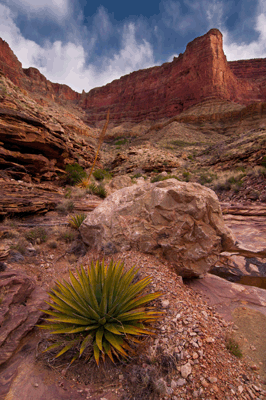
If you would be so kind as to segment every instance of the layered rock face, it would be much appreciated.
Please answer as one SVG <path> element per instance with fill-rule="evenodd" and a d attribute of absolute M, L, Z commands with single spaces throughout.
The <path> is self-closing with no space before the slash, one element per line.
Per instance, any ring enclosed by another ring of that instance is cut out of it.
<path fill-rule="evenodd" d="M 174 58 L 173 62 L 166 63 L 160 66 L 134 72 L 119 79 L 103 87 L 93 89 L 88 93 L 78 94 L 65 85 L 50 83 L 36 68 L 22 69 L 21 64 L 14 55 L 6 42 L 0 40 L 0 67 L 7 76 L 16 84 L 30 92 L 51 98 L 56 101 L 74 103 L 85 110 L 87 115 L 87 122 L 92 123 L 105 119 L 107 110 L 110 109 L 110 119 L 116 122 L 127 121 L 137 122 L 147 119 L 156 120 L 177 115 L 190 107 L 207 99 L 217 98 L 231 101 L 246 105 L 255 102 L 266 100 L 266 80 L 265 76 L 266 60 L 253 60 L 232 62 L 228 63 L 223 51 L 222 34 L 216 29 L 211 29 L 209 32 L 189 43 L 184 54 L 180 54 L 178 58 Z"/>
<path fill-rule="evenodd" d="M 39 308 L 46 309 L 49 307 L 44 302 L 48 300 L 48 296 L 42 288 L 36 285 L 34 281 L 26 275 L 22 273 L 14 271 L 8 271 L 4 272 L 0 272 L 0 290 L 2 301 L 0 313 L 0 365 L 6 362 L 15 352 L 21 341 L 24 336 L 33 329 L 43 313 Z"/>
<path fill-rule="evenodd" d="M 184 277 L 199 276 L 207 271 L 216 263 L 219 253 L 223 250 L 233 248 L 234 242 L 229 229 L 225 226 L 217 198 L 214 192 L 198 184 L 180 182 L 174 179 L 164 181 L 152 184 L 148 183 L 141 186 L 136 185 L 119 190 L 111 195 L 87 217 L 80 228 L 82 238 L 87 245 L 107 253 L 136 249 L 142 252 L 154 254 L 167 259 L 174 265 L 178 273 Z"/>
<path fill-rule="evenodd" d="M 54 100 L 73 101 L 78 100 L 81 95 L 74 91 L 69 86 L 50 82 L 36 68 L 23 69 L 21 64 L 10 48 L 7 42 L 6 42 L 0 38 L 0 70 L 16 85 L 23 89 L 36 94 L 51 98 Z"/>
<path fill-rule="evenodd" d="M 2 144 L 0 142 L 0 169 L 8 169 L 10 174 L 19 179 L 28 176 L 28 180 L 31 177 L 36 177 L 36 179 L 49 180 L 56 177 L 57 172 L 64 170 L 67 164 L 78 162 L 84 167 L 89 167 L 93 161 L 94 155 L 94 148 L 84 141 L 78 138 L 69 131 L 67 136 L 65 130 L 59 123 L 50 124 L 44 122 L 39 118 L 35 118 L 31 117 L 25 113 L 0 108 L 0 132 Z"/>
<path fill-rule="evenodd" d="M 247 103 L 258 98 L 259 90 L 246 80 L 237 78 L 230 69 L 223 51 L 222 34 L 216 29 L 212 29 L 205 35 L 196 39 L 187 45 L 185 53 L 181 54 L 170 63 L 166 63 L 161 66 L 135 72 L 119 79 L 101 88 L 92 89 L 81 102 L 82 106 L 86 109 L 89 123 L 97 118 L 102 119 L 109 107 L 113 120 L 125 120 L 140 121 L 146 118 L 155 119 L 174 116 L 193 105 L 210 98 L 218 98 Z"/>

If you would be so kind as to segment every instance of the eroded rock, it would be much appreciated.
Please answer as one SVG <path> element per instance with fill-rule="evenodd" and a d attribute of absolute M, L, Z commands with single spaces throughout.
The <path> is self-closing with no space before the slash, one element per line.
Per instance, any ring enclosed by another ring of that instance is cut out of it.
<path fill-rule="evenodd" d="M 84 242 L 89 246 L 110 254 L 111 253 L 133 249 L 163 257 L 171 261 L 179 274 L 185 277 L 199 276 L 207 271 L 216 263 L 218 255 L 221 251 L 233 247 L 233 238 L 230 231 L 224 224 L 218 200 L 214 192 L 209 189 L 197 184 L 180 182 L 174 179 L 164 181 L 153 184 L 149 183 L 139 186 L 134 186 L 117 191 L 110 196 L 88 216 L 81 226 L 80 231 Z"/>
<path fill-rule="evenodd" d="M 34 281 L 26 275 L 20 272 L 8 270 L 8 271 L 0 272 L 0 294 L 1 298 L 0 317 L 0 365 L 8 361 L 16 351 L 23 337 L 25 337 L 33 328 L 43 313 L 39 310 L 48 308 L 44 300 L 48 300 L 48 296 L 42 288 L 36 285 Z"/>

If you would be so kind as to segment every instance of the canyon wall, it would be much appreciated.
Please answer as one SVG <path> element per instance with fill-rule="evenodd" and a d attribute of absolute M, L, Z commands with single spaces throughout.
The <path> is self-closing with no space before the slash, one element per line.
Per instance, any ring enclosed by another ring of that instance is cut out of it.
<path fill-rule="evenodd" d="M 266 101 L 266 59 L 227 62 L 223 49 L 222 35 L 218 29 L 211 29 L 208 33 L 195 39 L 187 45 L 185 52 L 172 61 L 159 66 L 137 71 L 122 77 L 102 87 L 92 89 L 89 93 L 78 94 L 67 86 L 49 82 L 36 68 L 22 69 L 21 64 L 10 49 L 7 43 L 0 39 L 0 68 L 15 84 L 38 96 L 48 97 L 56 101 L 74 103 L 86 111 L 86 121 L 91 124 L 106 118 L 107 109 L 110 109 L 110 119 L 116 122 L 128 121 L 137 122 L 147 119 L 156 120 L 177 115 L 188 108 L 205 100 L 215 98 L 226 100 L 246 105 L 256 102 Z"/>

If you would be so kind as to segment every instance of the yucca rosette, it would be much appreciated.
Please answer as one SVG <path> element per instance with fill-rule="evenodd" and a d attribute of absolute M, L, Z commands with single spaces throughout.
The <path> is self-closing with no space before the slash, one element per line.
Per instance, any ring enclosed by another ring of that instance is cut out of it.
<path fill-rule="evenodd" d="M 85 268 L 81 267 L 76 278 L 70 271 L 70 282 L 56 283 L 57 287 L 49 294 L 54 303 L 47 302 L 53 310 L 44 311 L 51 316 L 45 320 L 49 323 L 40 326 L 40 328 L 51 330 L 51 334 L 66 334 L 72 338 L 61 350 L 56 357 L 60 356 L 73 347 L 78 348 L 78 353 L 74 358 L 80 357 L 88 346 L 92 347 L 95 360 L 99 365 L 100 355 L 104 359 L 107 354 L 113 362 L 114 357 L 128 357 L 132 349 L 132 343 L 138 343 L 138 336 L 155 334 L 152 325 L 163 314 L 152 307 L 147 307 L 147 303 L 159 297 L 162 293 L 146 293 L 145 289 L 151 281 L 149 276 L 134 283 L 138 271 L 133 267 L 126 272 L 122 262 L 114 263 L 113 261 L 108 265 L 98 261 Z M 63 346 L 60 341 L 48 347 L 47 351 L 58 346 Z"/>

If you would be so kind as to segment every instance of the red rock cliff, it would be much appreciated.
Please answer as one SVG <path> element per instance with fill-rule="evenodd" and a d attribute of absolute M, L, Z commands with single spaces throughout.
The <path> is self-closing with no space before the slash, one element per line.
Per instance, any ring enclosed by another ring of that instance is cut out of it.
<path fill-rule="evenodd" d="M 75 102 L 87 112 L 87 122 L 92 123 L 106 118 L 106 112 L 109 108 L 112 121 L 141 121 L 145 119 L 157 120 L 166 117 L 171 117 L 206 99 L 217 98 L 236 102 L 247 105 L 253 102 L 266 101 L 266 60 L 253 60 L 232 62 L 228 63 L 223 51 L 222 35 L 218 29 L 211 29 L 209 32 L 189 43 L 184 54 L 180 54 L 178 58 L 174 58 L 173 62 L 166 63 L 160 66 L 134 72 L 110 83 L 103 87 L 93 89 L 88 93 L 77 93 L 67 86 L 49 82 L 36 68 L 22 69 L 21 64 L 10 49 L 7 43 L 0 39 L 0 67 L 7 76 L 18 85 L 33 93 L 59 101 Z"/>
<path fill-rule="evenodd" d="M 46 97 L 52 98 L 54 100 L 73 101 L 77 101 L 80 99 L 81 95 L 73 90 L 69 86 L 50 82 L 40 73 L 38 69 L 34 68 L 23 69 L 21 64 L 10 48 L 7 42 L 6 42 L 0 38 L 0 70 L 14 83 L 21 88 L 33 93 Z"/>
<path fill-rule="evenodd" d="M 106 111 L 110 108 L 111 119 L 122 120 L 140 121 L 147 118 L 156 120 L 161 118 L 174 116 L 193 105 L 210 98 L 218 98 L 247 104 L 253 101 L 261 100 L 262 96 L 258 87 L 247 79 L 235 76 L 228 63 L 223 51 L 222 35 L 218 29 L 212 29 L 206 34 L 197 38 L 188 44 L 185 53 L 181 54 L 170 63 L 166 63 L 161 66 L 135 72 L 121 78 L 101 88 L 94 89 L 84 96 L 81 102 L 82 106 L 87 112 L 89 122 L 104 118 Z"/>

